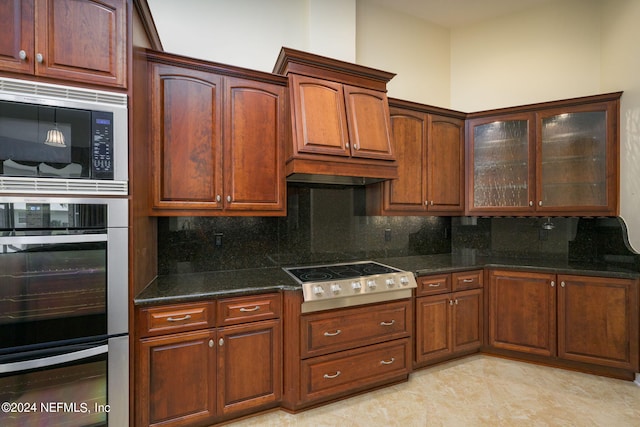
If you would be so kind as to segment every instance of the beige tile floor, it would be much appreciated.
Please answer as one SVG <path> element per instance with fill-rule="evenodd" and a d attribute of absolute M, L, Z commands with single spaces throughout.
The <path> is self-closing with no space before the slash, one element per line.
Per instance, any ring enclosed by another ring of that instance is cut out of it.
<path fill-rule="evenodd" d="M 633 382 L 618 380 L 476 354 L 470 357 L 414 372 L 408 382 L 389 387 L 294 415 L 278 410 L 229 424 L 234 427 L 293 426 L 324 427 L 356 427 L 401 426 L 405 427 L 442 426 L 446 427 L 501 426 L 507 427 L 520 426 L 569 426 L 640 427 L 640 387 Z"/>

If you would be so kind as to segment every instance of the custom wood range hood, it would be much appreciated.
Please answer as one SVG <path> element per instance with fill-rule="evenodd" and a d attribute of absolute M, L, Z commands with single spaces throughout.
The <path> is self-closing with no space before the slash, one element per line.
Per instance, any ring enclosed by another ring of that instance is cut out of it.
<path fill-rule="evenodd" d="M 386 92 L 386 85 L 395 74 L 283 47 L 274 68 L 274 72 L 289 77 L 292 124 L 292 143 L 287 145 L 286 178 L 291 182 L 360 185 L 365 185 L 398 177 L 397 167 L 391 141 L 389 107 Z"/>

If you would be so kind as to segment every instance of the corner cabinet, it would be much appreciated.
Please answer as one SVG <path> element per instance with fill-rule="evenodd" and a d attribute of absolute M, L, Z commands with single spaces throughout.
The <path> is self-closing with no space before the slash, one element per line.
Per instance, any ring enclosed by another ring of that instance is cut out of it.
<path fill-rule="evenodd" d="M 151 215 L 247 215 L 262 216 L 285 215 L 284 143 L 288 138 L 287 130 L 286 80 L 276 76 L 256 74 L 243 77 L 241 70 L 224 68 L 210 63 L 193 62 L 186 58 L 149 54 L 151 114 Z"/>
<path fill-rule="evenodd" d="M 464 211 L 464 124 L 465 114 L 393 99 L 390 102 L 390 114 L 393 146 L 398 166 L 398 178 L 367 187 L 368 212 L 373 215 L 461 215 Z"/>
<path fill-rule="evenodd" d="M 489 320 L 488 343 L 490 350 L 503 350 L 537 356 L 579 364 L 618 369 L 628 372 L 637 372 L 639 367 L 639 305 L 638 280 L 626 279 L 501 270 L 489 270 L 489 303 L 488 316 Z"/>
<path fill-rule="evenodd" d="M 472 114 L 467 122 L 468 180 L 467 215 L 535 215 L 540 216 L 563 215 L 617 215 L 619 210 L 619 100 L 621 92 Z"/>
<path fill-rule="evenodd" d="M 131 4 L 125 0 L 82 1 L 78 0 L 16 0 L 0 2 L 0 16 L 7 19 L 2 19 L 3 39 L 0 43 L 0 70 L 9 72 L 122 88 L 127 88 L 127 62 L 128 30 Z"/>
<path fill-rule="evenodd" d="M 282 359 L 281 294 L 265 294 L 212 301 L 165 305 L 139 309 L 137 314 L 139 338 L 137 348 L 136 401 L 135 426 L 176 426 L 209 425 L 277 406 L 282 396 Z M 224 313 L 234 313 L 228 318 Z"/>

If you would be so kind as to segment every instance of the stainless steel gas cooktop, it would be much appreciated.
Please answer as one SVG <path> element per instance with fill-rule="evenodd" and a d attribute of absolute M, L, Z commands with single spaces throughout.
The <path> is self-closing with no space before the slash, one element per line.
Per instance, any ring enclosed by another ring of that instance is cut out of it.
<path fill-rule="evenodd" d="M 416 281 L 412 273 L 394 268 L 383 264 L 371 261 L 359 261 L 361 262 L 282 268 L 302 286 L 304 301 L 302 305 L 302 312 L 316 311 L 411 297 L 411 289 L 417 287 Z"/>

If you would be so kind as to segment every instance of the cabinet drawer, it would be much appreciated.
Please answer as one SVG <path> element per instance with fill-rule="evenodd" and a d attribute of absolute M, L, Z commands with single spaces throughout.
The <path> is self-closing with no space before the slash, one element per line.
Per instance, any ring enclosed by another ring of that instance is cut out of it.
<path fill-rule="evenodd" d="M 410 300 L 402 301 L 322 313 L 302 316 L 301 321 L 301 352 L 303 358 L 339 351 L 388 340 L 407 337 L 411 335 L 413 320 L 413 313 Z"/>
<path fill-rule="evenodd" d="M 217 322 L 218 326 L 223 326 L 253 321 L 264 320 L 281 317 L 281 294 L 264 294 L 223 299 L 218 301 L 217 314 Z"/>
<path fill-rule="evenodd" d="M 456 291 L 468 289 L 478 288 L 483 286 L 483 270 L 476 270 L 472 271 L 469 271 L 452 273 L 452 281 L 453 291 Z"/>
<path fill-rule="evenodd" d="M 192 303 L 159 306 L 150 308 L 144 308 L 139 311 L 139 329 L 141 337 L 153 336 L 163 334 L 209 328 L 214 326 L 215 318 L 214 314 L 215 310 L 213 303 L 209 302 L 198 302 Z"/>
<path fill-rule="evenodd" d="M 337 394 L 355 391 L 402 377 L 408 375 L 411 349 L 409 338 L 398 340 L 319 357 L 303 360 L 301 380 L 302 399 L 306 401 L 329 397 Z"/>
<path fill-rule="evenodd" d="M 444 274 L 440 275 L 419 276 L 417 279 L 417 284 L 416 295 L 419 296 L 429 295 L 443 293 L 451 291 L 451 274 Z"/>

